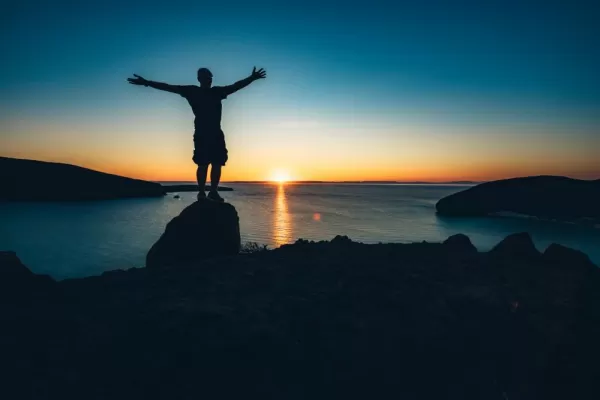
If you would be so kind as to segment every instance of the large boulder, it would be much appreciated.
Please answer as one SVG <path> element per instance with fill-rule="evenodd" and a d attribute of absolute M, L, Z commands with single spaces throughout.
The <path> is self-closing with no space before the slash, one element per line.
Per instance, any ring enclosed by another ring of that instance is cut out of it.
<path fill-rule="evenodd" d="M 572 268 L 576 265 L 581 267 L 579 268 L 595 269 L 596 267 L 589 258 L 588 255 L 582 252 L 559 244 L 553 243 L 543 252 L 543 259 L 549 264 L 566 266 Z"/>
<path fill-rule="evenodd" d="M 498 213 L 514 213 L 550 219 L 573 220 L 585 220 L 600 221 L 600 180 L 592 181 L 580 180 L 557 176 L 537 176 L 509 179 L 484 183 L 441 199 L 436 205 L 437 213 L 444 216 L 483 216 Z"/>
<path fill-rule="evenodd" d="M 535 259 L 539 257 L 540 253 L 537 249 L 529 233 L 524 232 L 509 235 L 497 244 L 490 252 L 493 255 L 505 258 L 526 259 Z"/>
<path fill-rule="evenodd" d="M 148 252 L 146 259 L 146 267 L 151 268 L 164 266 L 183 265 L 218 256 L 233 255 L 239 252 L 241 243 L 239 225 L 239 218 L 235 207 L 227 203 L 220 203 L 208 200 L 202 200 L 194 203 L 186 208 L 176 217 L 168 223 L 164 233 Z"/>
<path fill-rule="evenodd" d="M 468 236 L 461 234 L 456 234 L 447 238 L 443 243 L 445 247 L 456 253 L 462 253 L 473 254 L 477 253 L 477 249 L 472 243 Z"/>

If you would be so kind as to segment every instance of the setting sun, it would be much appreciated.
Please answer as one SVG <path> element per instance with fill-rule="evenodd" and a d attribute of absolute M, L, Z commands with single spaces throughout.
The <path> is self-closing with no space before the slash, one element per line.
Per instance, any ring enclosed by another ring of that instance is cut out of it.
<path fill-rule="evenodd" d="M 290 181 L 290 175 L 288 171 L 284 170 L 275 170 L 271 175 L 270 179 L 272 182 L 283 183 Z"/>

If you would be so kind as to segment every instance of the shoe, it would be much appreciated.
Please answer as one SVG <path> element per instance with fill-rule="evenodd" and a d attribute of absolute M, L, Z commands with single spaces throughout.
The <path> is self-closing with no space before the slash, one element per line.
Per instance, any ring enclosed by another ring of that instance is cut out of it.
<path fill-rule="evenodd" d="M 219 202 L 224 202 L 224 199 L 219 195 L 217 191 L 213 191 L 211 190 L 208 195 L 208 199 Z"/>
<path fill-rule="evenodd" d="M 203 200 L 207 198 L 206 194 L 204 190 L 200 190 L 202 191 L 199 191 L 197 196 L 197 200 Z"/>

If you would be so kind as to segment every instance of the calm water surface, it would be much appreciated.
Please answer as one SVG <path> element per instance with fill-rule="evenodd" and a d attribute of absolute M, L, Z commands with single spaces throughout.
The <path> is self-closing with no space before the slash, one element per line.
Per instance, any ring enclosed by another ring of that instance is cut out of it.
<path fill-rule="evenodd" d="M 447 219 L 436 216 L 434 205 L 440 198 L 465 188 L 464 186 L 413 185 L 316 184 L 292 185 L 230 184 L 236 191 L 221 194 L 239 210 L 242 241 L 251 241 L 275 247 L 302 238 L 315 240 L 330 239 L 339 234 L 367 243 L 389 242 L 440 241 L 455 233 L 466 233 L 480 250 L 488 250 L 509 233 L 529 231 L 540 251 L 554 241 L 587 252 L 596 264 L 600 265 L 600 229 L 586 228 L 570 225 L 514 218 Z M 14 250 L 25 264 L 36 272 L 49 274 L 58 279 L 94 275 L 113 269 L 143 266 L 146 252 L 162 233 L 166 224 L 185 207 L 195 201 L 195 193 L 181 193 L 177 200 L 170 194 L 162 198 L 117 200 L 79 203 L 0 203 L 0 250 Z"/>

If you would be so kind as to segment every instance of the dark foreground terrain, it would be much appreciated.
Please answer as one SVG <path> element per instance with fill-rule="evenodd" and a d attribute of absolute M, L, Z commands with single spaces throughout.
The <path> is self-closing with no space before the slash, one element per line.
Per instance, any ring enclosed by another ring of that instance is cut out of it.
<path fill-rule="evenodd" d="M 554 244 L 542 254 L 536 251 L 527 235 L 509 236 L 490 253 L 478 253 L 464 236 L 454 236 L 444 244 L 401 244 L 361 245 L 339 236 L 331 242 L 311 243 L 301 241 L 279 249 L 217 258 L 190 265 L 108 272 L 98 277 L 57 282 L 31 274 L 10 252 L 0 258 L 0 355 L 1 399 L 308 399 L 312 398 L 483 399 L 600 399 L 599 341 L 600 327 L 600 272 L 583 254 Z"/>

